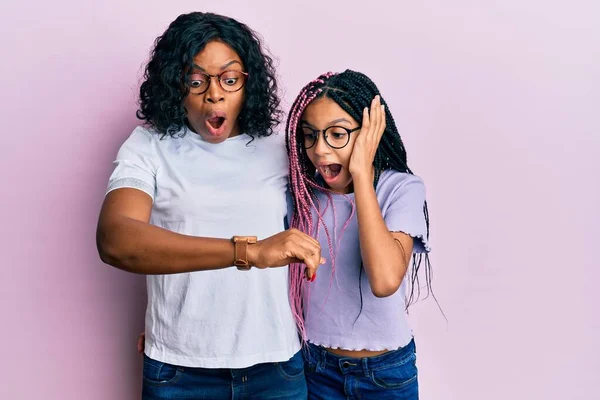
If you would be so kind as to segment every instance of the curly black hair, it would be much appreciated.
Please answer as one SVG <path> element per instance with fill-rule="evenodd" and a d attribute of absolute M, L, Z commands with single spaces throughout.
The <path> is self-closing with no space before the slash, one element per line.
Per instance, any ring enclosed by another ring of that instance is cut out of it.
<path fill-rule="evenodd" d="M 249 75 L 246 86 L 244 103 L 238 121 L 241 131 L 253 137 L 270 136 L 283 117 L 283 112 L 280 108 L 280 100 L 273 58 L 264 47 L 258 34 L 245 25 L 231 18 L 212 13 L 194 12 L 179 16 L 155 42 L 144 72 L 144 80 L 140 87 L 139 108 L 136 115 L 160 133 L 173 136 L 182 130 L 186 123 L 186 112 L 182 102 L 190 91 L 183 83 L 184 73 L 192 67 L 194 58 L 211 41 L 220 41 L 232 47 L 240 57 Z"/>

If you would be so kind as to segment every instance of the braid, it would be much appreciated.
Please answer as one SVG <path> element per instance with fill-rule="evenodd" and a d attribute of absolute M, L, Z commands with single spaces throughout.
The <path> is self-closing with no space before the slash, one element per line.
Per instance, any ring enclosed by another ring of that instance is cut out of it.
<path fill-rule="evenodd" d="M 289 160 L 289 184 L 292 194 L 294 206 L 294 211 L 290 226 L 310 235 L 315 235 L 311 210 L 313 208 L 318 210 L 320 207 L 315 195 L 315 189 L 321 189 L 315 180 L 314 173 L 314 167 L 305 156 L 302 140 L 297 134 L 299 127 L 299 121 L 307 105 L 319 95 L 327 80 L 334 74 L 326 73 L 311 82 L 303 88 L 291 107 L 286 127 L 286 144 Z M 302 338 L 306 341 L 306 334 L 304 326 L 304 316 L 302 304 L 302 292 L 304 284 L 305 265 L 294 263 L 289 267 L 290 301 L 292 311 Z M 331 256 L 333 252 L 332 242 L 328 239 Z M 326 226 L 322 224 L 326 231 L 327 237 L 331 238 Z"/>

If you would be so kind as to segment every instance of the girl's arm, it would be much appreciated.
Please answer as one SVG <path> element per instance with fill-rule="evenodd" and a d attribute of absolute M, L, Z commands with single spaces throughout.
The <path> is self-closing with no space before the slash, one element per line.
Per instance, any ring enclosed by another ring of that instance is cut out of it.
<path fill-rule="evenodd" d="M 353 178 L 357 213 L 360 245 L 365 269 L 373 294 L 378 297 L 386 297 L 396 293 L 406 273 L 413 249 L 413 241 L 412 237 L 403 233 L 390 232 L 387 227 L 383 218 L 373 185 L 373 180 L 368 177 Z"/>
<path fill-rule="evenodd" d="M 384 106 L 380 104 L 380 99 L 378 95 L 372 100 L 370 112 L 366 107 L 363 112 L 362 127 L 356 139 L 350 160 L 349 169 L 352 174 L 356 203 L 360 245 L 365 269 L 373 294 L 378 297 L 388 297 L 397 291 L 405 275 L 413 248 L 413 239 L 408 235 L 401 233 L 393 233 L 389 231 L 383 218 L 373 185 L 374 177 L 373 160 L 386 126 Z"/>

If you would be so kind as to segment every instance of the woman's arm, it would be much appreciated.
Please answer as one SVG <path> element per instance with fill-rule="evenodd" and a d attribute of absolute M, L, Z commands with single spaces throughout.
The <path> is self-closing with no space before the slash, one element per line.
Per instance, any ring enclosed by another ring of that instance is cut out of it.
<path fill-rule="evenodd" d="M 166 274 L 218 269 L 232 266 L 234 261 L 234 246 L 231 240 L 183 235 L 149 224 L 152 205 L 152 198 L 142 191 L 129 188 L 121 188 L 110 192 L 106 197 L 99 218 L 96 239 L 100 257 L 105 263 L 130 272 L 144 274 Z M 248 247 L 248 259 L 251 265 L 262 268 L 288 265 L 293 262 L 304 262 L 307 266 L 311 278 L 321 261 L 320 253 L 321 249 L 317 241 L 295 229 L 279 233 Z"/>

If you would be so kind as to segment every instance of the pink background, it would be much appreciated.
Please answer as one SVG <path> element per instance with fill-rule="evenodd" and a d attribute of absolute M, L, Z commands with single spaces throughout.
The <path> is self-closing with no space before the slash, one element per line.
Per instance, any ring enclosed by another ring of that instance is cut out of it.
<path fill-rule="evenodd" d="M 0 202 L 2 266 L 0 276 L 0 399 L 112 400 L 139 398 L 141 358 L 135 353 L 135 338 L 143 325 L 144 279 L 101 264 L 95 249 L 95 225 L 116 150 L 137 123 L 135 98 L 144 60 L 153 41 L 178 14 L 195 10 L 215 11 L 237 17 L 261 33 L 277 58 L 288 105 L 302 85 L 325 70 L 358 69 L 370 75 L 381 87 L 408 146 L 410 166 L 428 183 L 434 251 L 434 288 L 449 321 L 445 322 L 431 299 L 414 306 L 411 316 L 418 342 L 418 360 L 423 399 L 497 400 L 512 399 L 599 399 L 600 270 L 596 253 L 600 231 L 598 162 L 600 143 L 600 4 L 596 1 L 474 1 L 430 2 L 373 0 L 354 3 L 344 0 L 295 2 L 231 0 L 224 2 L 134 0 L 94 2 L 68 0 L 21 2 L 0 5 L 2 149 L 0 164 L 3 192 Z"/>

